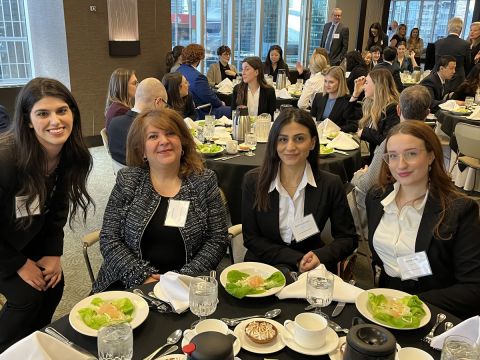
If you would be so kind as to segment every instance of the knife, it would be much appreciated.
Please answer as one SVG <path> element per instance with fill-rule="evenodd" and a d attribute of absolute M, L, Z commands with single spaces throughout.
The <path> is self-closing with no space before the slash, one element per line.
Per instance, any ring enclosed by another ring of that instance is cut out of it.
<path fill-rule="evenodd" d="M 63 335 L 55 329 L 51 327 L 47 327 L 46 329 L 45 327 L 45 332 L 51 336 L 65 344 L 66 344 L 71 347 L 75 350 L 85 355 L 90 359 L 96 359 L 98 358 L 82 347 L 74 343 L 68 339 Z"/>
<path fill-rule="evenodd" d="M 346 304 L 345 302 L 338 302 L 332 313 L 332 317 L 336 317 L 336 316 L 340 315 L 340 314 L 343 310 Z M 352 285 L 356 284 L 355 283 L 355 279 L 354 281 L 353 279 L 348 282 Z"/>

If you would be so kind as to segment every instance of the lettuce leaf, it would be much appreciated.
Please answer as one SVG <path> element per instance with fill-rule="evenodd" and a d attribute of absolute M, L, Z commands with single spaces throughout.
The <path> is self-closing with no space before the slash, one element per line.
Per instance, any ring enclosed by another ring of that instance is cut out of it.
<path fill-rule="evenodd" d="M 368 309 L 376 320 L 396 328 L 418 328 L 422 319 L 427 314 L 423 308 L 423 303 L 416 295 L 410 296 L 406 296 L 400 299 L 395 299 L 389 298 L 382 294 L 376 295 L 372 293 L 368 293 Z"/>
<path fill-rule="evenodd" d="M 279 287 L 285 285 L 285 278 L 280 271 L 275 272 L 265 279 L 257 276 L 257 278 L 260 278 L 261 284 L 255 286 L 249 283 L 250 274 L 246 273 L 236 270 L 232 270 L 227 273 L 227 283 L 225 287 L 226 291 L 231 295 L 237 298 L 241 299 L 248 295 L 260 294 L 272 288 Z"/>
<path fill-rule="evenodd" d="M 99 297 L 94 297 L 89 306 L 78 310 L 78 312 L 83 322 L 89 327 L 96 330 L 100 329 L 103 326 L 120 322 L 131 322 L 133 319 L 133 314 L 135 307 L 129 298 L 123 298 L 111 300 L 104 300 Z M 123 315 L 121 319 L 112 319 L 108 314 L 104 313 L 101 314 L 97 312 L 101 306 L 109 303 L 116 307 Z"/>

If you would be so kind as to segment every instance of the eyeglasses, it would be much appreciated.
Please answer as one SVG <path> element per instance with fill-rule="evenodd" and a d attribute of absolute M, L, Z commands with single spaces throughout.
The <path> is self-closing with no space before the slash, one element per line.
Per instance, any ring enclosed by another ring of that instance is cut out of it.
<path fill-rule="evenodd" d="M 417 161 L 421 152 L 426 151 L 425 149 L 411 149 L 405 151 L 401 153 L 389 152 L 382 155 L 383 160 L 389 165 L 395 164 L 399 162 L 401 156 L 405 162 L 408 163 L 413 163 Z"/>

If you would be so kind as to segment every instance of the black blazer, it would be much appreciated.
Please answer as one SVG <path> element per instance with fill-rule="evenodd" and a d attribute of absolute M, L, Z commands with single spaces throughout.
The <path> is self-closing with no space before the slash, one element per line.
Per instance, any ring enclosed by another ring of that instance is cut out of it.
<path fill-rule="evenodd" d="M 256 185 L 259 168 L 250 171 L 245 175 L 242 190 L 242 218 L 244 243 L 248 250 L 244 261 L 259 261 L 273 265 L 286 265 L 292 269 L 298 270 L 298 261 L 309 251 L 314 251 L 321 262 L 330 270 L 336 272 L 336 266 L 337 262 L 349 256 L 358 245 L 358 241 L 353 220 L 342 184 L 338 176 L 320 170 L 315 177 L 317 188 L 307 185 L 305 194 L 304 215 L 312 214 L 320 231 L 324 228 L 327 219 L 331 220 L 331 230 L 334 241 L 327 245 L 322 241 L 319 234 L 314 235 L 298 243 L 288 245 L 283 242 L 279 230 L 279 193 L 275 190 L 269 194 L 270 211 L 261 212 L 254 209 L 254 203 L 256 191 Z"/>
<path fill-rule="evenodd" d="M 335 32 L 332 36 L 332 40 L 329 54 L 330 62 L 332 66 L 340 65 L 341 61 L 344 59 L 346 54 L 348 50 L 349 34 L 349 28 L 345 25 L 343 23 L 339 23 L 336 28 Z M 332 27 L 332 22 L 329 22 L 324 25 L 320 47 L 326 48 L 326 42 L 331 25 Z M 338 35 L 338 38 L 334 38 L 334 35 Z"/>
<path fill-rule="evenodd" d="M 275 91 L 272 87 L 262 88 L 261 86 L 260 91 L 258 110 L 257 114 L 259 115 L 263 113 L 269 113 L 271 116 L 272 122 L 274 118 L 274 114 L 276 107 L 276 96 Z M 245 98 L 243 104 L 237 104 L 237 97 L 238 91 L 240 84 L 237 84 L 233 89 L 231 106 L 234 111 L 238 106 L 243 105 L 247 106 L 247 98 Z"/>
<path fill-rule="evenodd" d="M 450 55 L 456 57 L 456 67 L 454 76 L 448 84 L 448 90 L 453 91 L 462 83 L 465 78 L 466 72 L 470 69 L 471 55 L 470 43 L 454 34 L 449 34 L 446 38 L 440 39 L 435 42 L 435 70 L 438 70 L 439 57 L 445 55 Z"/>
<path fill-rule="evenodd" d="M 398 278 L 391 278 L 383 270 L 380 279 L 380 287 L 394 288 L 418 295 L 421 299 L 460 317 L 465 318 L 480 314 L 480 308 L 478 304 L 480 297 L 480 235 L 479 209 L 476 202 L 468 198 L 457 198 L 447 210 L 444 222 L 440 232 L 442 237 L 447 237 L 451 234 L 451 238 L 447 240 L 437 238 L 433 233 L 435 226 L 441 215 L 441 206 L 439 201 L 431 192 L 426 203 L 417 236 L 415 246 L 415 252 L 426 251 L 432 271 L 432 275 L 419 278 L 418 281 L 412 280 L 402 281 Z M 377 188 L 373 188 L 367 195 L 366 201 L 369 235 L 369 243 L 373 258 L 373 265 L 378 265 L 383 269 L 383 265 L 373 245 L 373 236 L 384 212 L 380 202 L 393 190 L 391 185 L 384 194 Z"/>
<path fill-rule="evenodd" d="M 385 47 L 389 46 L 388 35 L 386 34 L 384 34 L 384 36 L 376 42 L 373 40 L 374 38 L 369 36 L 367 42 L 367 46 L 366 44 L 365 50 L 370 51 L 371 47 L 375 46 L 379 46 L 382 50 L 382 52 Z"/>
<path fill-rule="evenodd" d="M 350 97 L 347 95 L 337 98 L 330 114 L 328 118 L 340 127 L 343 132 L 356 132 L 358 128 L 358 121 L 361 117 L 361 113 L 356 110 L 357 109 L 356 102 L 349 102 Z M 319 121 L 324 120 L 323 114 L 328 98 L 328 94 L 317 93 L 312 103 L 311 111 L 311 115 Z"/>
<path fill-rule="evenodd" d="M 403 89 L 403 85 L 401 81 L 400 75 L 400 71 L 399 67 L 391 64 L 387 62 L 383 61 L 384 62 L 380 62 L 373 68 L 376 69 L 383 68 L 389 70 L 392 74 L 395 83 L 397 88 L 398 92 L 401 92 Z"/>
<path fill-rule="evenodd" d="M 426 87 L 430 93 L 431 97 L 431 102 L 430 109 L 433 114 L 439 109 L 439 105 L 446 101 L 442 99 L 446 93 L 440 79 L 438 74 L 433 71 L 419 83 Z"/>
<path fill-rule="evenodd" d="M 368 66 L 358 65 L 356 65 L 350 72 L 350 73 L 346 81 L 347 81 L 347 86 L 351 95 L 354 91 L 354 80 L 362 76 L 367 76 L 369 71 L 369 70 Z"/>
<path fill-rule="evenodd" d="M 265 63 L 263 64 L 264 68 L 264 74 L 267 75 L 272 75 L 274 83 L 275 82 L 277 81 L 278 71 L 278 70 L 282 69 L 285 70 L 286 75 L 290 82 L 292 83 L 292 78 L 289 69 L 288 65 L 285 62 L 285 65 L 279 66 L 277 64 L 277 67 L 274 71 L 272 67 L 272 66 Z"/>
<path fill-rule="evenodd" d="M 116 161 L 122 164 L 126 165 L 126 148 L 127 136 L 131 125 L 135 119 L 138 114 L 134 111 L 130 110 L 123 115 L 118 116 L 113 118 L 109 123 L 107 130 L 109 142 L 109 148 L 112 158 Z"/>

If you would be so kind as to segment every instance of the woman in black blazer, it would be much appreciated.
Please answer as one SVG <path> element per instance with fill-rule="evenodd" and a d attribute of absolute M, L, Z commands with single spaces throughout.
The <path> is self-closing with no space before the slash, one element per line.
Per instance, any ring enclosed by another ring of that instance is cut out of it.
<path fill-rule="evenodd" d="M 272 75 L 274 83 L 277 81 L 278 71 L 281 69 L 285 70 L 286 76 L 292 83 L 292 79 L 290 74 L 288 65 L 286 63 L 283 58 L 283 52 L 282 48 L 278 45 L 272 45 L 269 49 L 267 56 L 263 65 L 264 69 L 264 73 L 267 75 Z"/>
<path fill-rule="evenodd" d="M 328 118 L 338 125 L 343 132 L 355 132 L 358 128 L 358 121 L 361 117 L 361 113 L 356 108 L 356 104 L 349 101 L 348 90 L 345 78 L 345 73 L 340 66 L 335 66 L 328 69 L 325 75 L 324 88 L 324 93 L 317 93 L 312 103 L 311 114 L 318 122 Z"/>
<path fill-rule="evenodd" d="M 350 255 L 357 246 L 358 241 L 351 213 L 349 209 L 342 183 L 338 176 L 318 170 L 318 157 L 319 147 L 315 123 L 307 111 L 294 108 L 283 110 L 273 124 L 268 140 L 266 152 L 262 166 L 247 173 L 244 179 L 242 197 L 242 217 L 244 244 L 248 250 L 244 261 L 258 261 L 274 265 L 283 265 L 292 270 L 303 272 L 311 269 L 322 263 L 330 270 L 336 272 L 336 263 Z M 308 215 L 313 215 L 312 221 L 318 229 L 304 238 L 295 237 L 291 226 Z M 319 235 L 329 218 L 331 222 L 331 229 L 334 240 L 326 246 Z"/>
<path fill-rule="evenodd" d="M 171 108 L 175 110 L 184 118 L 188 117 L 192 119 L 192 120 L 196 120 L 195 105 L 193 101 L 191 93 L 189 91 L 189 83 L 186 79 L 181 73 L 178 72 L 166 73 L 162 79 L 163 86 L 164 85 L 168 95 L 168 104 Z"/>
<path fill-rule="evenodd" d="M 364 59 L 361 53 L 357 51 L 349 51 L 346 56 L 346 71 L 350 73 L 346 81 L 350 95 L 354 92 L 354 80 L 362 76 L 368 76 L 369 68 Z M 370 64 L 371 62 L 371 54 L 370 56 Z"/>
<path fill-rule="evenodd" d="M 380 23 L 376 22 L 371 24 L 369 30 L 369 36 L 367 42 L 367 44 L 365 50 L 369 50 L 370 52 L 371 47 L 375 46 L 379 46 L 382 49 L 389 45 L 388 42 L 388 35 L 385 34 L 382 28 Z"/>
<path fill-rule="evenodd" d="M 234 87 L 232 97 L 232 110 L 235 110 L 239 106 L 247 106 L 248 108 L 249 115 L 259 115 L 263 113 L 267 113 L 271 115 L 271 119 L 273 120 L 276 107 L 276 99 L 275 90 L 265 82 L 263 70 L 263 65 L 259 57 L 246 57 L 242 63 L 242 82 Z"/>
<path fill-rule="evenodd" d="M 478 204 L 458 192 L 444 169 L 442 147 L 433 130 L 422 121 L 405 121 L 394 127 L 387 136 L 386 145 L 385 162 L 382 166 L 379 178 L 380 187 L 372 189 L 367 196 L 366 205 L 369 233 L 369 242 L 373 258 L 373 266 L 378 269 L 379 287 L 393 288 L 417 295 L 423 300 L 458 316 L 464 318 L 480 314 L 478 303 L 480 296 L 480 227 Z M 431 268 L 431 274 L 402 281 L 397 260 L 401 257 L 425 251 Z"/>

